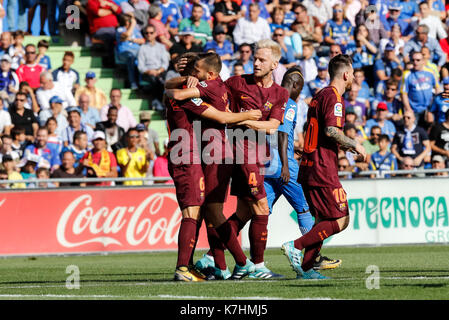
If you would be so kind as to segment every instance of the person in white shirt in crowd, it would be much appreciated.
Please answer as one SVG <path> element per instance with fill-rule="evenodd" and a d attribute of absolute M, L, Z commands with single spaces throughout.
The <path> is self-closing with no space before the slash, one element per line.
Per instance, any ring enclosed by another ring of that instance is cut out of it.
<path fill-rule="evenodd" d="M 2 98 L 1 100 L 0 98 L 0 135 L 4 134 L 9 135 L 13 126 L 12 123 L 10 114 L 8 111 L 4 110 L 5 104 L 5 103 Z"/>
<path fill-rule="evenodd" d="M 439 17 L 436 16 L 431 13 L 432 9 L 427 1 L 422 1 L 419 5 L 419 9 L 421 17 L 418 21 L 419 21 L 419 25 L 425 25 L 429 27 L 428 37 L 430 38 L 446 39 L 447 35 L 442 22 Z"/>
<path fill-rule="evenodd" d="M 73 93 L 79 88 L 80 84 L 79 72 L 72 68 L 71 67 L 74 62 L 75 57 L 73 52 L 69 51 L 66 51 L 63 57 L 62 66 L 52 72 L 53 80 L 61 84 L 65 89 L 70 91 Z"/>
<path fill-rule="evenodd" d="M 110 92 L 110 104 L 103 107 L 100 112 L 100 116 L 102 121 L 106 121 L 108 112 L 110 106 L 114 106 L 118 109 L 117 122 L 116 120 L 117 125 L 123 128 L 127 132 L 129 128 L 136 127 L 137 123 L 131 110 L 127 107 L 121 104 L 121 98 L 122 96 L 120 88 L 113 88 Z"/>
<path fill-rule="evenodd" d="M 244 43 L 253 44 L 260 40 L 265 39 L 271 39 L 271 31 L 267 20 L 260 17 L 260 6 L 256 3 L 251 3 L 249 6 L 249 17 L 240 18 L 237 23 L 233 32 L 234 42 L 236 44 L 239 46 Z"/>
<path fill-rule="evenodd" d="M 303 2 L 303 4 L 307 9 L 308 14 L 311 16 L 315 17 L 319 20 L 320 24 L 324 25 L 327 21 L 332 19 L 333 15 L 333 11 L 332 6 L 334 5 L 335 1 L 323 0 L 307 0 Z"/>
<path fill-rule="evenodd" d="M 36 95 L 37 101 L 42 110 L 49 109 L 50 107 L 49 101 L 52 96 L 58 96 L 63 102 L 63 107 L 66 108 L 72 106 L 76 106 L 76 102 L 72 92 L 65 87 L 59 83 L 53 81 L 53 77 L 51 73 L 47 71 L 41 73 L 40 78 L 40 85 L 41 87 L 37 90 Z"/>

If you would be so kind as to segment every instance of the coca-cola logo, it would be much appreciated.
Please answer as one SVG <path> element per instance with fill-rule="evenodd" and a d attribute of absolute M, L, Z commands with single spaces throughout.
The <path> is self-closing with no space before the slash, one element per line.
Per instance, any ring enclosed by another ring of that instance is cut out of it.
<path fill-rule="evenodd" d="M 154 245 L 163 240 L 166 246 L 177 242 L 177 235 L 182 215 L 177 203 L 175 194 L 171 192 L 159 192 L 149 196 L 136 206 L 118 206 L 111 208 L 104 206 L 94 209 L 92 195 L 88 194 L 81 195 L 72 201 L 63 212 L 58 222 L 56 232 L 57 241 L 64 247 L 71 248 L 93 243 L 98 243 L 106 247 L 112 245 L 124 246 L 123 242 L 126 241 L 128 245 L 134 246 L 145 245 L 145 241 L 150 246 Z M 161 215 L 162 210 L 172 210 L 172 214 Z"/>

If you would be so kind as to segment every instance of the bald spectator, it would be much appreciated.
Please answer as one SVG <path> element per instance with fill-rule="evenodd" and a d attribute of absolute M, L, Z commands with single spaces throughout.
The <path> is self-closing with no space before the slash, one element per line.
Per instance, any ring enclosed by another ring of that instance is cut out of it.
<path fill-rule="evenodd" d="M 76 102 L 73 96 L 72 92 L 58 82 L 55 82 L 51 73 L 45 70 L 40 76 L 40 88 L 36 92 L 36 97 L 41 110 L 49 109 L 50 107 L 49 101 L 52 96 L 58 96 L 62 100 L 63 108 L 66 108 L 70 106 L 76 106 Z"/>
<path fill-rule="evenodd" d="M 12 36 L 11 32 L 5 31 L 6 32 L 1 33 L 0 40 L 0 56 L 4 55 L 5 54 L 9 54 L 9 50 L 12 44 Z"/>
<path fill-rule="evenodd" d="M 121 90 L 117 88 L 113 88 L 110 92 L 110 104 L 106 105 L 101 109 L 100 116 L 103 121 L 107 120 L 108 109 L 112 106 L 114 106 L 118 109 L 117 120 L 117 124 L 121 127 L 127 132 L 128 129 L 136 126 L 137 124 L 133 114 L 129 108 L 121 104 L 121 100 L 122 96 Z"/>
<path fill-rule="evenodd" d="M 80 87 L 75 93 L 75 99 L 79 102 L 79 97 L 83 94 L 89 95 L 90 101 L 90 105 L 98 110 L 100 110 L 103 106 L 107 104 L 107 96 L 102 89 L 96 86 L 97 79 L 96 78 L 96 74 L 92 71 L 88 71 L 85 77 L 86 87 Z"/>
<path fill-rule="evenodd" d="M 416 36 L 406 42 L 403 52 L 404 61 L 407 62 L 410 60 L 410 54 L 413 52 L 420 52 L 423 46 L 426 46 L 431 52 L 431 61 L 441 67 L 445 64 L 446 60 L 446 55 L 441 48 L 438 40 L 429 36 L 429 26 L 422 24 L 418 26 L 415 32 Z"/>
<path fill-rule="evenodd" d="M 90 96 L 85 93 L 83 93 L 79 96 L 78 101 L 78 105 L 81 115 L 81 122 L 86 125 L 92 128 L 95 128 L 96 124 L 97 123 L 101 121 L 100 114 L 98 110 L 90 105 Z"/>

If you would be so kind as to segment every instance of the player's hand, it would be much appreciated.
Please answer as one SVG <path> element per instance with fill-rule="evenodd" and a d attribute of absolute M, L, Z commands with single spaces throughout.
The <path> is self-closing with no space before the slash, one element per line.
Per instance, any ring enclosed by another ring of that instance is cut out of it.
<path fill-rule="evenodd" d="M 253 109 L 247 112 L 249 117 L 248 121 L 249 120 L 259 120 L 262 116 L 262 114 L 260 110 Z"/>
<path fill-rule="evenodd" d="M 186 82 L 186 84 L 187 88 L 191 88 L 196 87 L 199 82 L 199 81 L 196 77 L 190 76 L 188 76 Z"/>
<path fill-rule="evenodd" d="M 176 71 L 180 73 L 184 70 L 187 64 L 188 60 L 187 58 L 183 58 L 179 59 L 177 63 L 176 62 L 174 66 Z"/>
<path fill-rule="evenodd" d="M 288 184 L 288 183 L 290 179 L 290 174 L 288 166 L 282 166 L 281 172 L 281 176 L 280 176 L 283 183 L 284 184 Z"/>
<path fill-rule="evenodd" d="M 367 157 L 365 149 L 361 144 L 357 143 L 356 147 L 354 150 L 356 154 L 356 158 L 355 156 L 354 159 L 356 162 L 366 162 L 366 157 Z"/>

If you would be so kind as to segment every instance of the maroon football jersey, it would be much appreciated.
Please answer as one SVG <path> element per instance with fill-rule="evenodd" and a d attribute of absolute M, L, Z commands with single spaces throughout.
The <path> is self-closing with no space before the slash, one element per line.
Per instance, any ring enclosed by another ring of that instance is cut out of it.
<path fill-rule="evenodd" d="M 201 138 L 201 132 L 196 132 L 194 125 L 194 121 L 199 120 L 199 116 L 209 107 L 202 105 L 191 104 L 189 100 L 179 101 L 168 98 L 166 100 L 166 109 L 167 123 L 169 138 L 168 151 L 169 149 L 169 161 L 175 164 L 201 164 L 201 158 L 199 153 L 198 142 Z M 178 159 L 173 159 L 172 149 L 176 147 Z M 187 142 L 186 139 L 190 139 Z"/>
<path fill-rule="evenodd" d="M 309 106 L 307 117 L 307 129 L 304 140 L 304 150 L 299 171 L 298 182 L 311 186 L 332 187 L 340 187 L 341 185 L 338 176 L 338 153 L 339 147 L 337 143 L 325 134 L 325 128 L 331 126 L 337 127 L 342 129 L 344 125 L 345 113 L 344 102 L 335 87 L 329 86 L 319 91 L 313 98 Z"/>

